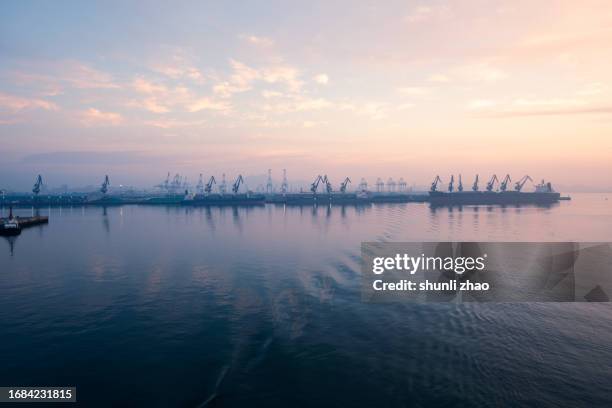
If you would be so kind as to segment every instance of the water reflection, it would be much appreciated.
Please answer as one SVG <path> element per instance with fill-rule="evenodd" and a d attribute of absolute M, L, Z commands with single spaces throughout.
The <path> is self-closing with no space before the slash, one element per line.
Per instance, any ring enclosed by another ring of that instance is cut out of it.
<path fill-rule="evenodd" d="M 499 209 L 503 211 L 508 208 L 518 208 L 516 209 L 525 208 L 540 208 L 547 209 L 554 208 L 562 204 L 557 202 L 555 203 L 525 204 L 492 204 L 480 205 L 446 204 L 430 203 L 428 204 L 432 211 L 441 210 L 451 210 L 455 208 L 459 209 L 461 211 L 463 207 L 469 208 L 471 207 L 477 209 L 483 207 L 489 210 L 495 210 Z"/>
<path fill-rule="evenodd" d="M 15 256 L 14 255 L 14 247 L 18 237 L 16 236 L 2 236 L 3 239 L 6 240 L 9 246 L 9 252 L 11 257 Z"/>
<path fill-rule="evenodd" d="M 361 241 L 483 241 L 612 240 L 612 210 L 605 200 L 578 196 L 570 203 L 547 209 L 528 207 L 478 207 L 432 208 L 424 203 L 321 206 L 268 205 L 257 207 L 195 208 L 131 206 L 100 208 L 50 209 L 50 222 L 42 234 L 29 229 L 0 252 L 0 332 L 4 333 L 0 348 L 4 369 L 0 373 L 0 384 L 77 384 L 82 401 L 114 407 L 136 399 L 144 405 L 197 406 L 211 400 L 227 406 L 254 405 L 289 406 L 311 401 L 314 389 L 319 402 L 332 406 L 400 405 L 407 401 L 420 406 L 487 405 L 491 400 L 503 405 L 527 405 L 536 399 L 552 406 L 587 398 L 592 406 L 609 406 L 610 384 L 599 379 L 610 376 L 612 325 L 609 309 L 568 305 L 499 305 L 495 307 L 463 305 L 372 305 L 361 302 Z M 108 392 L 99 394 L 100 383 Z"/>
<path fill-rule="evenodd" d="M 107 208 L 106 206 L 103 206 L 102 211 L 102 220 L 103 226 L 107 234 L 110 233 L 110 225 L 108 217 Z"/>

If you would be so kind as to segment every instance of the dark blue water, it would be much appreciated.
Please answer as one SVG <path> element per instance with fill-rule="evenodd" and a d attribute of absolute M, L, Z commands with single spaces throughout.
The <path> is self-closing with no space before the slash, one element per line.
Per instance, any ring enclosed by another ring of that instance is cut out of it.
<path fill-rule="evenodd" d="M 275 207 L 194 209 L 132 206 L 108 208 L 43 209 L 40 214 L 50 214 L 50 225 L 25 230 L 16 240 L 0 239 L 0 385 L 76 385 L 79 402 L 87 406 L 470 406 L 612 406 L 612 306 L 605 304 L 373 304 L 361 302 L 360 242 L 365 241 L 444 240 L 545 241 L 569 240 L 612 241 L 612 202 L 602 195 L 574 195 L 574 200 L 551 208 L 466 207 L 461 210 L 431 209 L 425 204 L 378 205 L 367 207 Z M 24 216 L 32 210 L 18 210 Z"/>

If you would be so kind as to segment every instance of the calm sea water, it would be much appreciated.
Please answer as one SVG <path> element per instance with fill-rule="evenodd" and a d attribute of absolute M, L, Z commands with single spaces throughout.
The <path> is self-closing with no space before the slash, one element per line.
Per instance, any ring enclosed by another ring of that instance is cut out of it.
<path fill-rule="evenodd" d="M 174 208 L 131 206 L 107 208 L 56 208 L 39 210 L 50 217 L 50 225 L 28 229 L 12 241 L 0 236 L 0 385 L 76 385 L 79 402 L 89 406 L 475 406 L 612 406 L 612 304 L 371 304 L 360 301 L 360 245 L 361 241 L 454 240 L 529 241 L 612 241 L 612 195 L 574 194 L 572 200 L 550 208 L 465 207 L 461 210 L 432 209 L 426 204 L 404 204 L 345 207 Z M 16 213 L 28 215 L 32 210 L 20 209 Z"/>

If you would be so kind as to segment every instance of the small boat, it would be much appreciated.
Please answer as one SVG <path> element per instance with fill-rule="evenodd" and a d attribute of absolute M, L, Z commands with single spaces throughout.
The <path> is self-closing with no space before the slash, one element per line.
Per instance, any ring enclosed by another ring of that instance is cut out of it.
<path fill-rule="evenodd" d="M 7 236 L 13 236 L 21 234 L 21 227 L 17 218 L 14 218 L 12 212 L 12 206 L 10 209 L 10 213 L 8 218 L 0 221 L 0 235 Z"/>

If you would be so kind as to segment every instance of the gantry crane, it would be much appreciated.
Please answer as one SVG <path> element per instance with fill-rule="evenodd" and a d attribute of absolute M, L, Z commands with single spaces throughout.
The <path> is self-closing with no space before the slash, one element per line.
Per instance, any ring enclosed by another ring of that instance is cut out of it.
<path fill-rule="evenodd" d="M 472 187 L 472 191 L 478 191 L 478 186 L 479 178 L 478 173 L 475 178 L 475 180 Z"/>
<path fill-rule="evenodd" d="M 225 173 L 222 173 L 222 179 L 220 184 L 218 188 L 219 188 L 219 192 L 222 194 L 225 194 L 227 189 L 227 186 L 226 177 Z"/>
<path fill-rule="evenodd" d="M 461 174 L 459 174 L 459 180 L 457 189 L 460 193 L 461 192 L 463 191 L 463 187 Z"/>
<path fill-rule="evenodd" d="M 380 177 L 378 177 L 376 183 L 375 182 L 377 192 L 383 192 L 384 188 L 384 183 Z"/>
<path fill-rule="evenodd" d="M 288 191 L 288 182 L 287 178 L 286 169 L 283 169 L 283 178 L 281 186 L 281 192 L 282 194 L 286 194 Z"/>
<path fill-rule="evenodd" d="M 368 185 L 366 180 L 364 179 L 366 178 L 362 178 L 359 184 L 359 191 L 367 191 L 367 187 Z"/>
<path fill-rule="evenodd" d="M 198 193 L 199 194 L 203 194 L 204 190 L 203 176 L 202 173 L 200 173 L 198 182 L 196 186 L 196 190 Z"/>
<path fill-rule="evenodd" d="M 273 171 L 270 169 L 268 169 L 268 174 L 266 186 L 266 193 L 270 194 L 272 193 L 274 189 L 271 172 Z"/>
<path fill-rule="evenodd" d="M 398 184 L 399 191 L 401 192 L 405 192 L 407 189 L 407 184 L 403 177 L 400 177 Z"/>
<path fill-rule="evenodd" d="M 454 188 L 454 175 L 451 175 L 450 181 L 448 185 L 448 192 L 453 192 Z"/>

